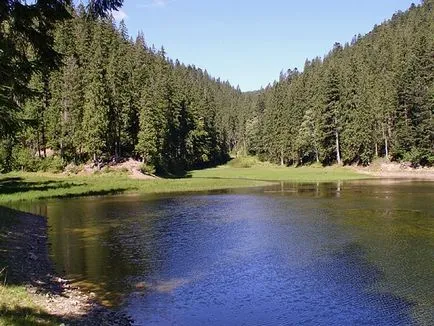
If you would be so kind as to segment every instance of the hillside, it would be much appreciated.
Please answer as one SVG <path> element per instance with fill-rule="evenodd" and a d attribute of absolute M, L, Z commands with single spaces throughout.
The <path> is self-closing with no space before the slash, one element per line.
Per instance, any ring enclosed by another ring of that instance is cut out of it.
<path fill-rule="evenodd" d="M 127 158 L 143 161 L 145 170 L 165 174 L 212 166 L 227 161 L 230 153 L 241 155 L 254 154 L 265 160 L 285 165 L 302 165 L 318 162 L 324 165 L 339 164 L 369 164 L 378 156 L 397 161 L 410 161 L 414 165 L 432 166 L 434 162 L 434 21 L 433 0 L 427 0 L 405 12 L 399 12 L 364 36 L 359 35 L 344 45 L 337 43 L 325 57 L 306 61 L 303 72 L 294 69 L 280 75 L 279 81 L 262 90 L 245 93 L 225 82 L 210 76 L 207 71 L 166 57 L 164 47 L 158 50 L 146 44 L 143 32 L 132 40 L 123 21 L 118 26 L 112 17 L 89 18 L 83 5 L 71 10 L 72 18 L 55 23 L 52 33 L 55 52 L 60 55 L 61 65 L 54 70 L 48 57 L 41 58 L 29 81 L 30 90 L 18 102 L 20 109 L 4 107 L 0 127 L 0 173 L 13 170 L 48 171 L 60 170 L 72 163 L 77 165 L 89 162 L 97 167 Z M 17 102 L 17 95 L 3 87 L 2 96 L 9 102 Z M 28 51 L 27 56 L 31 58 L 35 54 Z"/>
<path fill-rule="evenodd" d="M 243 151 L 258 155 L 264 159 L 288 165 L 320 162 L 325 165 L 335 163 L 368 165 L 375 157 L 385 157 L 399 161 L 409 161 L 416 165 L 432 165 L 434 161 L 434 37 L 434 1 L 428 0 L 418 6 L 412 5 L 407 12 L 399 12 L 364 36 L 355 36 L 351 42 L 343 45 L 336 43 L 331 51 L 323 58 L 319 57 L 306 61 L 303 71 L 291 70 L 281 74 L 279 81 L 268 87 L 259 94 L 247 94 L 246 105 L 240 119 L 242 127 L 238 130 L 240 146 L 244 146 Z"/>

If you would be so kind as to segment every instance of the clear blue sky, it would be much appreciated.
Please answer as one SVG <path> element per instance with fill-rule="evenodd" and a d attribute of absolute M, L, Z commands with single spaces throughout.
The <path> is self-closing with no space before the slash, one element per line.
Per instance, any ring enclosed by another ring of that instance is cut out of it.
<path fill-rule="evenodd" d="M 124 16 L 130 35 L 136 37 L 138 30 L 143 30 L 148 46 L 153 44 L 158 48 L 164 46 L 169 57 L 207 70 L 211 75 L 231 82 L 234 86 L 239 85 L 243 91 L 255 90 L 277 79 L 280 71 L 295 67 L 302 69 L 305 59 L 325 55 L 336 41 L 343 43 L 351 40 L 355 34 L 369 32 L 375 24 L 379 24 L 399 10 L 406 10 L 412 2 L 408 0 L 313 0 L 309 1 L 271 0 L 125 0 L 122 11 L 116 14 L 117 18 Z"/>

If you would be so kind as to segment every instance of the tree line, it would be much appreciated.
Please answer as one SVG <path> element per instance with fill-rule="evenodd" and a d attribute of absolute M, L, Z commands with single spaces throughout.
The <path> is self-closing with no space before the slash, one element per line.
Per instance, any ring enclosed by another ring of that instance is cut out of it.
<path fill-rule="evenodd" d="M 351 42 L 344 45 L 337 43 L 325 57 L 306 61 L 302 74 L 296 69 L 281 73 L 279 81 L 260 91 L 247 95 L 245 113 L 240 117 L 242 127 L 239 131 L 242 151 L 258 155 L 264 159 L 287 165 L 297 165 L 318 162 L 327 165 L 334 163 L 345 164 L 368 164 L 377 157 L 409 161 L 416 165 L 432 165 L 434 161 L 434 12 L 434 0 L 425 0 L 419 6 L 412 4 L 408 11 L 396 13 L 391 19 L 378 26 L 365 36 L 356 35 Z"/>
<path fill-rule="evenodd" d="M 70 163 L 115 161 L 127 157 L 139 158 L 150 170 L 162 173 L 175 173 L 225 162 L 231 153 L 257 155 L 262 159 L 285 165 L 322 164 L 368 164 L 377 157 L 408 161 L 416 165 L 434 165 L 434 0 L 426 0 L 404 12 L 399 12 L 364 36 L 358 35 L 349 43 L 342 45 L 337 42 L 325 57 L 306 61 L 303 72 L 296 69 L 282 72 L 278 81 L 256 92 L 243 93 L 228 82 L 213 78 L 206 71 L 167 58 L 164 48 L 156 49 L 146 43 L 142 32 L 134 39 L 129 36 L 124 21 L 117 25 L 107 10 L 119 7 L 123 2 L 118 0 L 90 1 L 88 7 L 79 6 L 75 8 L 57 0 L 36 1 L 35 6 L 42 5 L 37 16 L 32 5 L 17 6 L 22 2 L 10 0 L 0 16 L 0 70 L 0 171 L 44 169 L 51 164 L 61 168 Z M 39 19 L 44 22 L 28 28 L 28 23 Z M 29 17 L 20 20 L 25 8 L 29 9 Z M 43 6 L 50 1 L 60 6 Z"/>
<path fill-rule="evenodd" d="M 111 17 L 89 18 L 88 9 L 80 5 L 77 9 L 69 8 L 72 18 L 57 23 L 52 30 L 53 51 L 61 56 L 62 63 L 58 69 L 49 69 L 48 65 L 30 75 L 28 84 L 32 94 L 23 99 L 22 108 L 17 114 L 19 123 L 12 131 L 3 135 L 0 167 L 4 171 L 15 169 L 37 170 L 39 162 L 52 160 L 51 153 L 56 153 L 57 163 L 63 165 L 73 162 L 77 164 L 91 160 L 96 163 L 128 157 L 135 157 L 160 173 L 173 173 L 224 162 L 228 159 L 230 141 L 223 126 L 233 108 L 234 99 L 240 96 L 240 90 L 232 87 L 229 83 L 214 79 L 201 69 L 168 59 L 163 48 L 158 49 L 148 46 L 142 32 L 134 39 L 130 38 L 123 21 L 118 26 Z"/>

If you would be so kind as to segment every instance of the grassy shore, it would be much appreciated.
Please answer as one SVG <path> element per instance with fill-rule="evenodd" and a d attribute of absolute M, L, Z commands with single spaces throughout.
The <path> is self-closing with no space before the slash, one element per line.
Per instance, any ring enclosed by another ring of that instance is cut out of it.
<path fill-rule="evenodd" d="M 0 176 L 0 203 L 24 200 L 34 200 L 48 198 L 55 198 L 132 193 L 140 193 L 144 194 L 157 193 L 191 192 L 246 187 L 264 186 L 274 181 L 300 182 L 329 181 L 360 179 L 367 177 L 343 167 L 304 167 L 300 168 L 282 167 L 271 165 L 257 165 L 246 168 L 241 168 L 229 165 L 225 165 L 215 168 L 191 171 L 184 178 L 141 180 L 132 178 L 125 173 L 116 172 L 102 173 L 87 176 L 41 173 L 11 173 Z"/>
<path fill-rule="evenodd" d="M 348 168 L 335 166 L 336 167 L 302 167 L 298 168 L 290 167 L 283 167 L 272 165 L 260 165 L 248 168 L 234 167 L 228 165 L 220 166 L 220 167 L 203 170 L 197 170 L 190 173 L 192 178 L 207 178 L 226 179 L 237 180 L 242 179 L 251 180 L 274 181 L 301 182 L 320 182 L 361 179 L 366 177 Z"/>
<path fill-rule="evenodd" d="M 0 326 L 7 325 L 61 325 L 61 320 L 57 317 L 49 314 L 36 304 L 35 304 L 24 286 L 10 285 L 0 285 Z"/>
<path fill-rule="evenodd" d="M 154 193 L 192 192 L 197 191 L 215 190 L 228 188 L 258 186 L 265 185 L 268 183 L 262 181 L 246 180 L 234 180 L 230 182 L 224 179 L 194 178 L 170 179 L 161 179 L 145 180 L 133 179 L 126 174 L 111 173 L 87 176 L 67 176 L 59 174 L 39 173 L 12 173 L 0 177 L 0 203 L 5 202 L 25 200 L 34 200 L 46 198 L 58 198 L 88 196 L 139 193 L 147 194 Z"/>

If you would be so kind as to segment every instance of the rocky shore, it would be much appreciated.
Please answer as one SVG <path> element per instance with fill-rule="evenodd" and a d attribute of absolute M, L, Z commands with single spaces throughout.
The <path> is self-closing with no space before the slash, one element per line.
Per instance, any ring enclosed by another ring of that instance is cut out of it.
<path fill-rule="evenodd" d="M 131 325 L 132 323 L 129 317 L 123 314 L 105 307 L 99 304 L 94 294 L 85 292 L 74 286 L 67 280 L 54 273 L 54 269 L 48 255 L 47 228 L 46 218 L 14 210 L 0 206 L 0 217 L 7 222 L 2 224 L 0 230 L 0 267 L 3 271 L 6 285 L 24 285 L 33 302 L 47 313 L 66 325 Z"/>
<path fill-rule="evenodd" d="M 354 167 L 354 170 L 359 173 L 365 174 L 376 177 L 398 179 L 414 179 L 423 180 L 434 181 L 434 168 L 424 167 L 420 167 L 416 168 L 412 167 L 410 163 L 401 163 L 385 161 L 383 162 L 375 162 L 369 166 L 365 167 L 359 167 L 361 166 Z"/>

